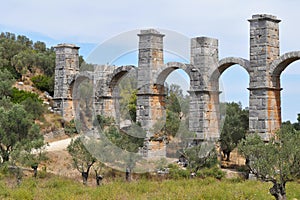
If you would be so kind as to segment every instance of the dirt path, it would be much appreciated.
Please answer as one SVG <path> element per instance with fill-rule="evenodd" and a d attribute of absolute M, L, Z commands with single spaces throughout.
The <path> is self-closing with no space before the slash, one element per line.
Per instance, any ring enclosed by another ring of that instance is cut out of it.
<path fill-rule="evenodd" d="M 48 143 L 48 147 L 47 145 L 46 150 L 48 152 L 59 151 L 66 150 L 67 147 L 70 143 L 72 138 L 69 138 L 61 140 Z"/>

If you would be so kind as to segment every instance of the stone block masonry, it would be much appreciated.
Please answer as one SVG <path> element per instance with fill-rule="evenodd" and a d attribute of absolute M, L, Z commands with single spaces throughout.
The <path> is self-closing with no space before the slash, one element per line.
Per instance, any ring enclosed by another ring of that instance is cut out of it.
<path fill-rule="evenodd" d="M 157 121 L 165 119 L 165 92 L 164 83 L 169 73 L 177 69 L 182 69 L 190 76 L 190 88 L 189 129 L 196 134 L 195 141 L 218 140 L 221 130 L 219 108 L 219 78 L 225 70 L 236 64 L 244 67 L 250 76 L 249 89 L 249 128 L 251 133 L 259 133 L 262 138 L 267 141 L 274 132 L 281 126 L 280 77 L 282 71 L 293 62 L 300 59 L 300 51 L 290 52 L 280 56 L 279 41 L 279 19 L 275 16 L 263 14 L 258 14 L 249 19 L 250 25 L 250 52 L 249 59 L 234 57 L 230 57 L 219 60 L 218 53 L 218 39 L 203 37 L 196 37 L 191 39 L 191 54 L 190 63 L 164 63 L 163 46 L 163 38 L 168 37 L 154 29 L 142 30 L 139 35 L 139 44 L 138 67 L 130 66 L 100 66 L 94 74 L 94 93 L 95 103 L 94 108 L 97 113 L 115 117 L 115 106 L 118 99 L 113 97 L 115 86 L 122 77 L 132 70 L 136 70 L 138 83 L 136 120 L 140 123 L 147 134 L 146 141 L 153 136 L 152 128 Z M 72 119 L 72 83 L 79 73 L 78 52 L 79 47 L 68 44 L 61 44 L 55 47 L 56 53 L 55 84 L 54 98 L 56 111 L 68 119 Z M 151 152 L 151 145 L 144 148 L 148 151 L 147 155 L 157 155 Z"/>

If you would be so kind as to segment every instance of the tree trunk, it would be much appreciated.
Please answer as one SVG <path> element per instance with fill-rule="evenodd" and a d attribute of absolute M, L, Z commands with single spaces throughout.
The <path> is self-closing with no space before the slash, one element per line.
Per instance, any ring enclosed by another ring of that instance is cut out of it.
<path fill-rule="evenodd" d="M 37 174 L 38 170 L 37 172 L 38 166 L 39 165 L 33 165 L 31 166 L 34 171 L 34 175 L 33 175 L 35 179 L 37 176 Z"/>
<path fill-rule="evenodd" d="M 101 183 L 103 178 L 100 174 L 99 175 L 97 170 L 95 170 L 95 175 L 96 173 L 95 179 L 96 177 L 96 182 L 97 186 L 100 186 Z"/>
<path fill-rule="evenodd" d="M 129 167 L 127 167 L 126 170 L 126 181 L 131 181 L 131 171 Z"/>
<path fill-rule="evenodd" d="M 4 150 L 3 149 L 2 154 L 3 163 L 6 162 L 10 161 L 9 160 L 9 155 L 8 151 Z"/>
<path fill-rule="evenodd" d="M 82 172 L 83 184 L 86 185 L 87 185 L 88 176 L 88 172 Z"/>
<path fill-rule="evenodd" d="M 226 153 L 226 161 L 230 161 L 230 153 L 232 152 L 228 151 Z"/>
<path fill-rule="evenodd" d="M 269 190 L 271 195 L 275 197 L 276 199 L 277 200 L 286 200 L 285 184 L 282 184 L 274 183 L 273 187 Z"/>
<path fill-rule="evenodd" d="M 101 182 L 103 178 L 101 175 L 97 175 L 96 178 L 96 182 L 97 186 L 100 186 Z"/>
<path fill-rule="evenodd" d="M 17 185 L 20 186 L 22 181 L 23 174 L 23 170 L 19 167 L 16 168 L 16 173 Z"/>

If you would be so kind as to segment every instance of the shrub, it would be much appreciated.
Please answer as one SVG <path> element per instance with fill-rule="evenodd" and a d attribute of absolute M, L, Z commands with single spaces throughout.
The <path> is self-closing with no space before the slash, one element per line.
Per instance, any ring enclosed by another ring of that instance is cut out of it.
<path fill-rule="evenodd" d="M 218 166 L 214 166 L 216 167 L 208 168 L 204 168 L 198 171 L 196 174 L 198 177 L 203 178 L 212 177 L 220 180 L 221 179 L 225 177 L 226 173 L 221 170 Z"/>
<path fill-rule="evenodd" d="M 31 79 L 31 80 L 34 84 L 35 87 L 42 91 L 46 91 L 52 95 L 53 95 L 54 89 L 54 79 L 55 78 L 44 75 L 36 75 L 38 76 L 33 76 Z"/>
<path fill-rule="evenodd" d="M 73 135 L 78 133 L 76 128 L 74 119 L 73 118 L 70 122 L 66 122 L 64 125 L 64 130 L 66 135 L 70 136 L 74 136 Z"/>
<path fill-rule="evenodd" d="M 176 164 L 170 164 L 168 165 L 169 171 L 169 175 L 168 177 L 172 179 L 180 179 L 184 178 L 186 179 L 190 177 L 190 170 L 183 169 L 179 168 L 180 167 Z"/>
<path fill-rule="evenodd" d="M 39 97 L 38 94 L 22 90 L 20 90 L 14 87 L 12 90 L 11 101 L 14 103 L 20 103 L 24 101 L 28 98 L 32 98 L 34 101 L 38 101 L 42 103 L 42 101 Z"/>

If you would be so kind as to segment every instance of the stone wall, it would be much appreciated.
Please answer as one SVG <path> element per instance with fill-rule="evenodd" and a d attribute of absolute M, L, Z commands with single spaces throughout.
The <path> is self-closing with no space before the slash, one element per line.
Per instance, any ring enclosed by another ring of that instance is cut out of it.
<path fill-rule="evenodd" d="M 279 20 L 276 16 L 262 14 L 264 15 L 253 15 L 250 21 L 250 55 L 249 59 L 230 57 L 219 60 L 218 55 L 218 40 L 206 37 L 191 38 L 191 56 L 190 63 L 164 63 L 163 50 L 163 34 L 154 29 L 142 30 L 139 35 L 139 47 L 138 68 L 131 66 L 124 66 L 120 67 L 103 65 L 95 67 L 93 74 L 95 100 L 94 107 L 95 113 L 103 115 L 117 117 L 116 111 L 118 103 L 118 97 L 114 95 L 115 86 L 122 77 L 131 70 L 137 70 L 138 87 L 137 100 L 137 120 L 147 133 L 147 138 L 153 137 L 152 127 L 159 120 L 165 120 L 165 95 L 164 82 L 168 75 L 176 69 L 183 69 L 190 77 L 190 95 L 189 130 L 196 133 L 198 141 L 216 139 L 220 136 L 219 96 L 219 76 L 227 69 L 235 64 L 241 65 L 250 75 L 249 92 L 249 128 L 251 133 L 258 132 L 265 141 L 279 128 L 281 123 L 280 80 L 280 73 L 291 63 L 300 59 L 300 52 L 290 52 L 280 57 L 279 44 Z M 78 47 L 67 44 L 61 44 L 55 47 L 56 51 L 55 86 L 54 98 L 56 110 L 67 119 L 71 119 L 72 101 L 72 82 L 79 73 L 78 58 Z M 150 145 L 144 148 L 151 152 L 151 147 L 156 145 Z"/>

